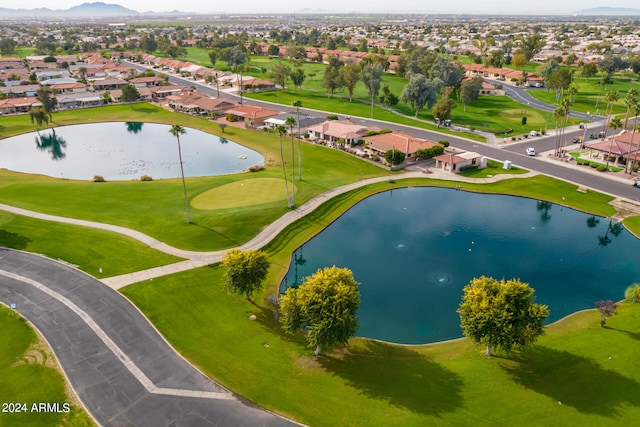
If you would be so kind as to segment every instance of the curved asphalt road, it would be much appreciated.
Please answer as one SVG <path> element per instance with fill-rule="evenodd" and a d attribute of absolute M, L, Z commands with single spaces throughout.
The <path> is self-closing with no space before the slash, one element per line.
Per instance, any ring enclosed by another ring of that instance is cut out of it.
<path fill-rule="evenodd" d="M 297 424 L 239 401 L 230 393 L 203 375 L 174 351 L 134 306 L 122 296 L 85 273 L 43 257 L 23 252 L 0 248 L 0 300 L 8 305 L 16 304 L 16 310 L 25 317 L 44 335 L 74 389 L 85 407 L 101 426 L 171 427 L 218 426 L 286 426 Z"/>

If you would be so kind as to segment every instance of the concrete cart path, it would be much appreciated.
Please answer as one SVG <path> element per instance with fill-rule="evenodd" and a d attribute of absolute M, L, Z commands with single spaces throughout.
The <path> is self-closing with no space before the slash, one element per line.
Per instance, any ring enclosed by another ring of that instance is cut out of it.
<path fill-rule="evenodd" d="M 9 212 L 39 219 L 89 227 L 110 231 L 128 236 L 146 244 L 153 249 L 185 259 L 179 262 L 123 275 L 102 279 L 103 283 L 114 289 L 119 289 L 130 284 L 220 262 L 224 254 L 228 249 L 206 252 L 190 251 L 176 248 L 138 231 L 115 225 L 46 214 L 4 204 L 0 204 L 0 209 Z M 248 242 L 237 248 L 242 250 L 251 249 L 260 249 L 270 242 L 285 228 L 292 223 L 313 211 L 326 201 L 343 193 L 372 184 L 392 180 L 399 180 L 407 178 L 433 178 L 453 180 L 464 182 L 484 183 L 513 178 L 524 178 L 536 175 L 535 171 L 520 175 L 499 175 L 489 178 L 468 178 L 433 169 L 416 171 L 367 179 L 332 189 L 314 197 L 299 207 L 290 211 L 263 229 L 258 235 Z"/>
<path fill-rule="evenodd" d="M 31 322 L 46 339 L 78 397 L 93 418 L 102 426 L 134 425 L 139 427 L 174 426 L 287 426 L 295 423 L 242 402 L 231 393 L 208 378 L 182 358 L 161 336 L 142 314 L 124 297 L 83 272 L 41 256 L 8 249 L 0 249 L 0 301 L 7 305 L 16 304 L 16 310 Z"/>

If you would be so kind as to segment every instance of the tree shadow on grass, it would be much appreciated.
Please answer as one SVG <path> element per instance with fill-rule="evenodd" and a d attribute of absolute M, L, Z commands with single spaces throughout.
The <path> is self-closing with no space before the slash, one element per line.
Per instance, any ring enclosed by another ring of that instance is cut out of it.
<path fill-rule="evenodd" d="M 527 388 L 556 400 L 563 405 L 568 405 L 585 414 L 595 414 L 611 418 L 621 415 L 621 409 L 629 405 L 640 407 L 640 383 L 617 372 L 605 369 L 594 360 L 563 351 L 556 350 L 541 346 L 537 346 L 527 350 L 525 354 L 517 355 L 512 359 L 512 363 L 501 363 L 501 368 L 505 370 L 514 381 Z"/>
<path fill-rule="evenodd" d="M 624 330 L 624 329 L 615 328 L 610 326 L 604 326 L 604 328 L 614 331 L 623 333 L 635 340 L 640 340 L 640 332 Z"/>
<path fill-rule="evenodd" d="M 242 244 L 231 237 L 221 233 L 212 228 L 205 225 L 200 224 L 192 220 L 190 224 L 201 228 L 209 231 L 227 240 L 231 246 L 238 246 Z"/>
<path fill-rule="evenodd" d="M 32 241 L 30 238 L 11 232 L 4 230 L 0 230 L 0 247 L 3 246 L 8 248 L 19 249 L 25 249 Z"/>
<path fill-rule="evenodd" d="M 320 356 L 317 360 L 326 370 L 343 378 L 349 386 L 359 390 L 363 394 L 374 399 L 386 401 L 391 405 L 419 413 L 438 417 L 458 409 L 463 403 L 461 393 L 463 382 L 459 376 L 424 356 L 405 347 L 391 345 L 377 341 L 365 340 L 358 348 L 357 353 L 331 354 Z"/>

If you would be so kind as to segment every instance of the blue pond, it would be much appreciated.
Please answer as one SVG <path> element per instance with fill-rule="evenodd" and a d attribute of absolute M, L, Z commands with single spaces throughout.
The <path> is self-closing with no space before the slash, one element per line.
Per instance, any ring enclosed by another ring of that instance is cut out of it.
<path fill-rule="evenodd" d="M 59 178 L 90 180 L 96 175 L 101 175 L 107 180 L 122 180 L 139 179 L 144 174 L 156 179 L 181 177 L 176 138 L 169 133 L 170 125 L 133 122 L 117 122 L 67 126 L 17 136 L 0 140 L 0 167 L 19 172 L 42 174 Z M 207 176 L 227 174 L 242 171 L 253 165 L 264 163 L 264 159 L 259 153 L 231 141 L 194 129 L 186 128 L 186 133 L 180 137 L 185 176 Z"/>
<path fill-rule="evenodd" d="M 437 342 L 462 336 L 457 308 L 461 300 L 462 289 L 473 277 L 518 278 L 528 283 L 536 290 L 537 302 L 550 305 L 550 322 L 582 309 L 593 308 L 596 300 L 621 300 L 626 286 L 640 280 L 640 241 L 619 224 L 554 204 L 511 196 L 479 194 L 440 188 L 405 188 L 378 194 L 359 203 L 293 254 L 289 271 L 280 287 L 282 292 L 323 266 L 349 267 L 360 284 L 361 304 L 358 314 L 360 328 L 357 335 L 398 343 L 414 344 Z"/>

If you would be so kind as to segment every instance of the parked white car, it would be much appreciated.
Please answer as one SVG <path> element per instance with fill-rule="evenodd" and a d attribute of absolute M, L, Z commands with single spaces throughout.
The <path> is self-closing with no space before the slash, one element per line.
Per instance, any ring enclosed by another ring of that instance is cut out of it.
<path fill-rule="evenodd" d="M 531 147 L 527 147 L 529 148 L 526 148 L 526 154 L 530 156 L 535 156 L 536 154 L 535 149 Z"/>

